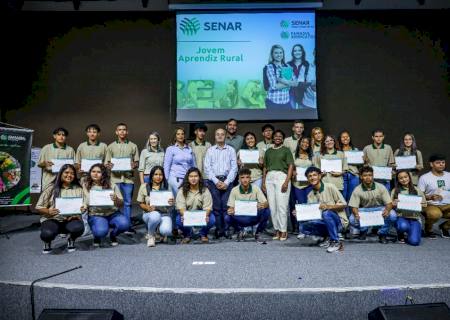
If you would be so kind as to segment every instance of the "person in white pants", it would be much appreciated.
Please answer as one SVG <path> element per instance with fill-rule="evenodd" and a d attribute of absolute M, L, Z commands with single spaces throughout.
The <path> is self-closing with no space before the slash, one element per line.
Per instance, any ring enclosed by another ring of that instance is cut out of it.
<path fill-rule="evenodd" d="M 293 173 L 293 167 L 294 161 L 291 151 L 287 147 L 283 146 L 283 142 L 285 135 L 281 130 L 274 131 L 273 141 L 274 145 L 266 151 L 264 160 L 263 189 L 267 194 L 269 205 L 271 212 L 272 221 L 275 231 L 273 240 L 287 241 L 287 224 L 289 205 L 289 200 L 291 185 L 290 181 Z"/>

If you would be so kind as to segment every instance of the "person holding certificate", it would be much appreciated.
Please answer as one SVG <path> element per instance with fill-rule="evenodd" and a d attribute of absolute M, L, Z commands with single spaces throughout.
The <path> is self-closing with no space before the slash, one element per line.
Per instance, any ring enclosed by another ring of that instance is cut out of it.
<path fill-rule="evenodd" d="M 231 191 L 230 196 L 227 203 L 228 207 L 227 214 L 225 217 L 225 222 L 227 226 L 232 226 L 234 230 L 239 232 L 238 237 L 239 241 L 245 239 L 245 233 L 242 228 L 257 225 L 255 235 L 255 241 L 259 239 L 261 233 L 266 227 L 270 214 L 267 200 L 263 193 L 259 187 L 251 184 L 251 171 L 247 168 L 242 168 L 239 172 L 239 181 L 240 185 L 235 187 Z"/>
<path fill-rule="evenodd" d="M 324 138 L 324 132 L 322 128 L 320 127 L 314 127 L 311 131 L 311 145 L 313 152 L 314 155 L 320 154 L 321 150 L 322 142 Z"/>
<path fill-rule="evenodd" d="M 330 135 L 326 135 L 324 140 L 323 140 L 320 153 L 315 155 L 313 159 L 313 163 L 315 167 L 322 169 L 323 175 L 323 182 L 331 183 L 335 185 L 337 189 L 343 192 L 344 186 L 343 174 L 347 172 L 348 168 L 347 161 L 343 152 L 336 149 L 337 147 L 336 139 Z"/>
<path fill-rule="evenodd" d="M 418 185 L 419 189 L 425 193 L 428 204 L 425 210 L 425 237 L 432 239 L 436 239 L 436 235 L 432 230 L 434 224 L 442 218 L 446 220 L 438 226 L 440 230 L 443 238 L 450 238 L 450 173 L 445 171 L 446 165 L 446 160 L 444 155 L 438 154 L 434 154 L 430 156 L 429 161 L 431 171 L 421 176 Z"/>
<path fill-rule="evenodd" d="M 421 151 L 417 149 L 416 141 L 414 135 L 411 133 L 405 133 L 401 142 L 400 143 L 400 148 L 395 151 L 394 156 L 396 160 L 397 165 L 397 169 L 404 169 L 399 167 L 397 160 L 398 156 L 401 160 L 403 156 L 406 159 L 413 156 L 414 164 L 409 168 L 403 168 L 408 170 L 410 173 L 412 179 L 412 183 L 417 186 L 419 178 L 419 173 L 424 167 L 423 163 L 423 159 Z"/>
<path fill-rule="evenodd" d="M 399 243 L 405 243 L 405 232 L 407 236 L 406 242 L 413 246 L 418 246 L 421 241 L 421 210 L 427 206 L 425 195 L 422 191 L 413 185 L 410 173 L 406 170 L 401 170 L 396 172 L 395 187 L 391 193 L 392 202 L 398 217 L 396 226 Z M 414 196 L 412 197 L 405 197 L 418 202 L 417 203 L 418 205 L 416 209 L 407 207 L 402 205 L 401 195 Z"/>
<path fill-rule="evenodd" d="M 164 160 L 164 173 L 167 178 L 170 188 L 174 196 L 177 194 L 178 190 L 184 179 L 186 172 L 191 168 L 196 166 L 195 158 L 192 150 L 186 142 L 185 135 L 185 130 L 181 127 L 177 127 L 174 132 L 172 139 L 172 145 L 167 148 Z"/>
<path fill-rule="evenodd" d="M 141 185 L 150 181 L 149 175 L 151 170 L 154 166 L 162 166 L 164 161 L 164 151 L 160 144 L 160 137 L 159 133 L 155 131 L 150 134 L 145 146 L 140 155 L 138 171 Z"/>
<path fill-rule="evenodd" d="M 128 230 L 130 226 L 129 220 L 118 210 L 124 203 L 122 195 L 118 186 L 112 183 L 106 166 L 102 164 L 95 164 L 90 169 L 86 182 L 83 187 L 85 204 L 88 212 L 88 222 L 94 237 L 94 247 L 99 247 L 102 241 L 108 234 L 110 226 L 112 229 L 109 235 L 112 246 L 118 246 L 117 236 L 122 233 Z"/>
<path fill-rule="evenodd" d="M 345 212 L 345 208 L 347 204 L 339 190 L 333 184 L 323 182 L 321 170 L 313 166 L 306 169 L 306 175 L 310 184 L 312 189 L 307 196 L 307 204 L 318 204 L 321 211 L 322 220 L 314 220 L 302 223 L 300 227 L 303 234 L 323 237 L 325 240 L 318 245 L 327 248 L 328 254 L 342 249 L 342 244 L 339 239 L 339 235 L 348 225 L 348 220 Z M 297 216 L 302 213 L 294 211 Z"/>
<path fill-rule="evenodd" d="M 128 132 L 127 125 L 123 123 L 119 123 L 116 127 L 115 133 L 117 137 L 117 140 L 108 146 L 105 161 L 107 166 L 111 171 L 111 182 L 118 186 L 123 197 L 124 201 L 122 212 L 129 221 L 130 229 L 127 233 L 135 232 L 131 228 L 132 197 L 134 189 L 134 177 L 133 170 L 138 167 L 139 161 L 139 154 L 137 145 L 128 140 Z"/>
<path fill-rule="evenodd" d="M 174 204 L 174 199 L 172 193 L 168 188 L 168 184 L 164 174 L 164 169 L 160 166 L 155 166 L 150 170 L 149 182 L 141 185 L 138 193 L 137 200 L 139 203 L 141 208 L 144 212 L 142 218 L 147 227 L 148 236 L 147 237 L 147 247 L 155 247 L 156 243 L 156 230 L 159 226 L 159 233 L 166 238 L 172 236 L 172 220 L 170 216 L 170 210 Z"/>
<path fill-rule="evenodd" d="M 284 140 L 283 145 L 289 148 L 293 154 L 295 154 L 298 144 L 299 140 L 303 137 L 304 127 L 304 122 L 300 120 L 295 120 L 292 129 L 292 136 L 288 137 Z"/>
<path fill-rule="evenodd" d="M 75 165 L 79 172 L 80 172 L 81 180 L 85 180 L 92 165 L 99 163 L 104 163 L 106 155 L 107 144 L 99 141 L 100 127 L 96 124 L 91 124 L 86 127 L 85 131 L 87 136 L 87 140 L 79 145 L 76 152 L 75 159 Z"/>
<path fill-rule="evenodd" d="M 264 159 L 264 166 L 262 188 L 267 194 L 272 217 L 272 221 L 275 232 L 273 240 L 287 241 L 287 220 L 289 212 L 289 202 L 294 160 L 291 152 L 287 147 L 283 146 L 284 132 L 280 130 L 275 130 L 273 140 L 274 146 L 266 151 Z"/>
<path fill-rule="evenodd" d="M 40 155 L 38 162 L 38 167 L 42 168 L 42 190 L 44 190 L 55 178 L 57 174 L 60 170 L 56 166 L 57 164 L 53 162 L 59 161 L 58 165 L 63 165 L 63 162 L 70 164 L 71 163 L 73 164 L 75 153 L 74 149 L 66 144 L 66 140 L 69 134 L 69 132 L 64 128 L 60 127 L 53 130 L 53 136 L 54 142 L 50 144 L 45 145 L 41 150 Z"/>
<path fill-rule="evenodd" d="M 220 128 L 215 131 L 215 140 L 216 144 L 209 148 L 207 151 L 204 162 L 205 171 L 207 175 L 207 186 L 213 198 L 213 210 L 215 215 L 216 231 L 216 239 L 225 236 L 229 239 L 230 235 L 226 228 L 224 219 L 227 211 L 227 203 L 237 172 L 237 159 L 235 150 L 229 145 L 225 144 L 225 137 L 226 133 L 224 129 Z"/>
<path fill-rule="evenodd" d="M 262 153 L 263 155 L 266 151 L 266 150 L 273 146 L 272 138 L 273 136 L 273 131 L 276 129 L 270 124 L 265 124 L 262 128 L 262 132 L 263 140 L 257 143 L 256 146 Z M 245 142 L 245 135 L 244 137 L 244 144 Z M 255 138 L 255 143 L 256 141 L 256 136 Z"/>
<path fill-rule="evenodd" d="M 344 199 L 348 202 L 350 198 L 353 191 L 359 183 L 359 169 L 364 162 L 362 156 L 360 161 L 353 161 L 350 163 L 347 157 L 348 170 L 343 175 L 343 185 L 344 183 L 343 193 Z M 358 149 L 354 147 L 352 142 L 351 137 L 348 131 L 344 131 L 340 133 L 338 140 L 338 144 L 341 151 L 346 155 L 350 152 L 358 151 Z"/>
<path fill-rule="evenodd" d="M 250 169 L 251 175 L 251 183 L 261 188 L 262 180 L 262 170 L 264 162 L 264 154 L 265 150 L 258 148 L 256 144 L 256 135 L 251 132 L 247 132 L 244 136 L 244 144 L 240 151 L 238 151 L 237 156 L 237 163 L 240 169 L 245 168 Z M 257 161 L 250 159 L 241 159 L 241 154 L 243 154 L 248 155 L 252 153 L 257 154 Z"/>
<path fill-rule="evenodd" d="M 195 160 L 196 165 L 202 174 L 203 177 L 207 177 L 204 170 L 204 159 L 206 155 L 206 151 L 211 147 L 211 143 L 205 140 L 206 133 L 208 128 L 204 123 L 195 123 L 194 130 L 195 138 L 189 145 L 193 152 Z"/>
<path fill-rule="evenodd" d="M 390 226 L 396 222 L 397 217 L 394 211 L 392 211 L 392 200 L 386 188 L 381 184 L 374 181 L 373 170 L 370 166 L 363 166 L 360 170 L 360 174 L 361 184 L 355 188 L 350 199 L 349 205 L 352 209 L 352 214 L 349 219 L 352 227 L 360 231 L 359 238 L 361 240 L 366 240 L 368 227 L 360 227 L 360 215 L 359 208 L 381 208 L 384 224 L 378 231 L 379 241 L 384 244 L 388 244 L 387 237 Z"/>
<path fill-rule="evenodd" d="M 76 170 L 74 166 L 70 164 L 64 164 L 61 168 L 55 179 L 55 181 L 47 186 L 41 194 L 35 208 L 41 216 L 41 230 L 40 237 L 44 244 L 43 253 L 47 254 L 52 252 L 51 242 L 55 239 L 58 234 L 68 234 L 67 251 L 72 252 L 76 250 L 75 245 L 75 240 L 84 233 L 84 224 L 81 218 L 81 212 L 85 210 L 83 206 L 83 191 L 76 175 Z M 63 206 L 59 207 L 57 205 L 58 200 L 61 198 L 78 202 L 80 206 L 77 210 L 68 210 L 78 212 L 67 212 Z"/>
<path fill-rule="evenodd" d="M 184 244 L 191 242 L 192 232 L 192 227 L 184 226 L 184 216 L 194 214 L 200 210 L 204 217 L 201 224 L 200 234 L 202 243 L 209 243 L 208 234 L 209 230 L 214 226 L 215 222 L 214 214 L 211 214 L 213 203 L 212 196 L 208 189 L 204 186 L 204 182 L 199 169 L 194 167 L 189 169 L 186 174 L 181 187 L 178 192 L 176 198 L 176 209 L 178 210 L 178 214 L 176 220 L 177 227 L 182 230 L 184 238 L 182 242 Z"/>
<path fill-rule="evenodd" d="M 391 167 L 395 166 L 395 161 L 392 149 L 390 145 L 384 144 L 384 140 L 385 138 L 383 130 L 377 129 L 372 132 L 372 136 L 373 144 L 365 146 L 363 150 L 365 163 L 370 166 L 385 167 Z M 376 179 L 375 181 L 379 182 L 385 186 L 388 191 L 390 191 L 390 179 Z"/>

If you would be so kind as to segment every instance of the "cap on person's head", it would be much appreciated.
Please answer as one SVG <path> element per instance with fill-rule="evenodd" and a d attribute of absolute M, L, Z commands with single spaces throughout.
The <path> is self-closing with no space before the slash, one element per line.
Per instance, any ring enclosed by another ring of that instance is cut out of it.
<path fill-rule="evenodd" d="M 307 168 L 305 172 L 305 176 L 307 177 L 310 173 L 315 172 L 319 174 L 321 174 L 321 170 L 319 168 L 312 166 L 308 168 Z"/>
<path fill-rule="evenodd" d="M 265 124 L 264 126 L 263 124 L 261 131 L 263 132 L 267 129 L 271 129 L 273 131 L 275 130 L 274 126 L 270 124 Z"/>
<path fill-rule="evenodd" d="M 203 129 L 206 133 L 207 129 L 207 126 L 203 123 L 196 123 L 194 127 L 194 131 L 198 129 Z"/>
<path fill-rule="evenodd" d="M 430 156 L 429 161 L 429 162 L 433 162 L 441 160 L 445 161 L 446 159 L 446 157 L 444 155 L 440 154 L 434 154 Z"/>

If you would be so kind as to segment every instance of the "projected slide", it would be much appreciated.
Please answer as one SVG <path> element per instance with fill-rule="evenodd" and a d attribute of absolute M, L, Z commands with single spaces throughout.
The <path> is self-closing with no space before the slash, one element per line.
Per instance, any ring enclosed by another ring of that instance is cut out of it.
<path fill-rule="evenodd" d="M 316 65 L 315 52 L 315 12 L 256 13 L 189 13 L 177 14 L 177 67 L 176 100 L 177 106 L 176 121 L 218 121 L 234 118 L 241 120 L 268 120 L 317 119 Z"/>

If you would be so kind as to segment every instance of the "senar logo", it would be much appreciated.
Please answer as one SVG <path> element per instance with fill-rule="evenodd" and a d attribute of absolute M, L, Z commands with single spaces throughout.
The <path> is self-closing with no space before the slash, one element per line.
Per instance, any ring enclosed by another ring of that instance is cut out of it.
<path fill-rule="evenodd" d="M 188 18 L 183 18 L 181 22 L 180 23 L 180 28 L 184 35 L 193 35 L 197 33 L 200 29 L 200 23 L 195 17 L 190 19 Z"/>
<path fill-rule="evenodd" d="M 289 21 L 283 20 L 280 22 L 280 26 L 283 28 L 288 28 L 289 26 Z"/>
<path fill-rule="evenodd" d="M 289 32 L 285 31 L 282 31 L 280 35 L 282 39 L 288 39 L 289 37 Z"/>

